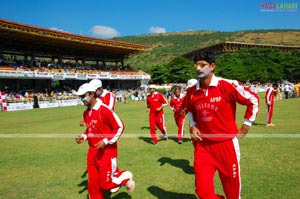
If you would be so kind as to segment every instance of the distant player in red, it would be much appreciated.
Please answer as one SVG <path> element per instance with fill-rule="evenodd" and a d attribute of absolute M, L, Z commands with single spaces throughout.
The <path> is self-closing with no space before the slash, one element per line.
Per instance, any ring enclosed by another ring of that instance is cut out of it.
<path fill-rule="evenodd" d="M 156 134 L 156 126 L 160 130 L 166 140 L 168 139 L 168 137 L 165 124 L 164 117 L 163 107 L 168 105 L 168 103 L 164 96 L 160 93 L 156 91 L 156 89 L 155 85 L 150 85 L 149 87 L 150 91 L 149 95 L 147 97 L 147 106 L 149 113 L 150 132 L 151 136 L 152 142 L 154 145 L 158 143 L 158 140 Z"/>
<path fill-rule="evenodd" d="M 135 184 L 132 173 L 128 171 L 120 171 L 117 165 L 117 156 L 118 150 L 117 145 L 117 141 L 122 134 L 125 128 L 123 123 L 113 110 L 110 109 L 99 100 L 97 99 L 94 87 L 90 83 L 86 83 L 81 86 L 76 94 L 81 96 L 82 101 L 87 108 L 83 114 L 84 120 L 86 124 L 86 129 L 84 133 L 74 138 L 79 145 L 85 141 L 83 140 L 88 140 L 89 146 L 87 157 L 88 187 L 89 199 L 105 199 L 104 190 L 118 190 L 120 186 L 126 186 L 129 192 L 133 191 L 135 187 Z"/>
<path fill-rule="evenodd" d="M 186 107 L 186 102 L 187 104 L 186 100 L 186 96 L 185 94 L 182 104 L 181 109 L 181 113 L 182 115 L 186 115 L 187 112 Z M 196 85 L 198 80 L 196 79 L 189 79 L 187 82 L 186 90 L 191 87 L 195 85 Z"/>
<path fill-rule="evenodd" d="M 240 177 L 240 154 L 239 145 L 237 137 L 243 137 L 247 134 L 250 127 L 256 118 L 259 108 L 259 97 L 254 93 L 234 80 L 223 79 L 215 76 L 214 73 L 216 66 L 214 55 L 210 52 L 200 52 L 194 57 L 195 67 L 199 80 L 197 84 L 187 90 L 186 101 L 187 99 L 187 109 L 189 117 L 191 138 L 193 139 L 194 149 L 194 164 L 196 195 L 202 199 L 225 199 L 225 197 L 215 193 L 214 184 L 214 177 L 217 170 L 218 172 L 226 198 L 227 199 L 240 199 L 241 184 Z M 244 116 L 244 123 L 238 128 L 235 121 L 236 113 L 236 102 L 247 107 Z"/>
<path fill-rule="evenodd" d="M 173 89 L 174 96 L 170 101 L 170 108 L 174 113 L 174 117 L 178 130 L 177 134 L 178 144 L 182 144 L 183 140 L 184 128 L 184 124 L 185 114 L 182 114 L 181 110 L 183 101 L 184 101 L 184 95 L 181 94 L 181 89 L 179 86 L 175 86 Z"/>
<path fill-rule="evenodd" d="M 272 123 L 272 119 L 274 107 L 274 100 L 275 92 L 278 86 L 277 84 L 273 83 L 271 86 L 270 82 L 266 91 L 265 100 L 267 107 L 267 126 L 276 126 Z"/>

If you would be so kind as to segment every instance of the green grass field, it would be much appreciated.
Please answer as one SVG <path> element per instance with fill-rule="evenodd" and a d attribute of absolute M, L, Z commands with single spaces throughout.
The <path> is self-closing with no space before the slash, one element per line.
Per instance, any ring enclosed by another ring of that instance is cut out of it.
<path fill-rule="evenodd" d="M 85 171 L 86 161 L 87 143 L 79 145 L 75 143 L 74 137 L 84 131 L 84 127 L 78 127 L 84 106 L 79 106 L 11 112 L 0 112 L 0 174 L 1 178 L 0 185 L 0 199 L 87 199 L 87 177 Z M 242 195 L 243 199 L 300 199 L 300 189 L 300 99 L 279 100 L 275 102 L 275 113 L 273 119 L 276 127 L 265 127 L 266 117 L 266 107 L 262 98 L 259 115 L 248 136 L 240 140 L 241 156 Z M 125 131 L 119 141 L 119 151 L 118 164 L 120 168 L 132 171 L 136 182 L 136 190 L 129 195 L 124 187 L 119 192 L 108 197 L 115 199 L 196 199 L 194 192 L 193 157 L 193 148 L 187 135 L 184 143 L 180 145 L 172 138 L 167 141 L 162 141 L 156 146 L 150 145 L 148 117 L 144 101 L 127 104 L 117 103 L 115 110 L 124 122 L 126 127 Z M 175 136 L 177 131 L 172 114 L 169 108 L 165 108 L 166 123 L 169 135 Z M 241 124 L 243 120 L 244 107 L 239 106 L 237 112 L 237 123 Z M 216 176 L 216 191 L 222 194 L 222 189 Z"/>

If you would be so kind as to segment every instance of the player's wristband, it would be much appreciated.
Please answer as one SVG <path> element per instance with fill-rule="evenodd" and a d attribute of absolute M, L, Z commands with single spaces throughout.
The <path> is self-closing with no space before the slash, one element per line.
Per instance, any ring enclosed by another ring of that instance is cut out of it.
<path fill-rule="evenodd" d="M 87 141 L 87 135 L 86 134 L 82 134 L 82 135 L 85 141 L 86 139 Z"/>
<path fill-rule="evenodd" d="M 107 138 L 104 138 L 103 141 L 105 144 L 106 145 L 109 143 Z"/>
<path fill-rule="evenodd" d="M 244 124 L 248 126 L 252 126 L 252 121 L 248 120 L 246 120 L 245 119 Z"/>

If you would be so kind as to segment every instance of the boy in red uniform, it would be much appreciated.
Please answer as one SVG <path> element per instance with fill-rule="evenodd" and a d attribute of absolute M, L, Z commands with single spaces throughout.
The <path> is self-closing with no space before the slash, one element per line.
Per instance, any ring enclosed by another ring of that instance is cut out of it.
<path fill-rule="evenodd" d="M 271 85 L 269 84 L 267 89 L 266 91 L 265 100 L 267 107 L 267 125 L 265 126 L 275 126 L 272 122 L 273 111 L 274 107 L 274 100 L 275 92 L 278 86 L 278 85 L 274 83 Z"/>
<path fill-rule="evenodd" d="M 149 87 L 150 91 L 149 95 L 147 97 L 147 107 L 149 110 L 149 115 L 150 131 L 152 142 L 155 146 L 158 142 L 158 140 L 156 134 L 156 125 L 163 135 L 163 136 L 167 141 L 168 137 L 164 120 L 164 116 L 163 107 L 167 105 L 168 103 L 164 96 L 160 93 L 156 91 L 156 89 L 155 85 L 150 85 Z"/>
<path fill-rule="evenodd" d="M 184 96 L 181 93 L 181 89 L 179 86 L 175 86 L 173 89 L 174 96 L 170 101 L 170 108 L 174 113 L 174 117 L 178 130 L 177 134 L 178 144 L 182 144 L 184 131 L 184 124 L 185 114 L 182 114 L 181 110 L 182 104 L 184 100 Z"/>
<path fill-rule="evenodd" d="M 79 145 L 85 141 L 83 140 L 88 140 L 89 146 L 87 157 L 88 185 L 89 199 L 104 199 L 104 190 L 117 190 L 121 186 L 125 185 L 130 193 L 135 189 L 135 183 L 132 178 L 133 178 L 132 173 L 128 171 L 120 171 L 117 165 L 117 152 L 118 154 L 117 141 L 124 130 L 124 124 L 114 111 L 110 109 L 99 100 L 97 99 L 95 90 L 93 85 L 86 83 L 81 86 L 76 94 L 77 95 L 81 96 L 82 101 L 87 108 L 83 113 L 83 117 L 86 124 L 86 129 L 84 133 L 74 138 Z"/>
<path fill-rule="evenodd" d="M 250 127 L 256 118 L 259 108 L 259 100 L 258 96 L 247 88 L 239 84 L 237 81 L 220 78 L 214 75 L 214 71 L 216 67 L 214 56 L 211 52 L 201 52 L 195 56 L 194 61 L 196 70 L 199 80 L 196 85 L 188 89 L 186 97 L 190 126 L 190 131 L 194 146 L 194 164 L 196 195 L 202 199 L 224 199 L 225 197 L 215 193 L 214 186 L 214 180 L 215 172 L 218 171 L 223 188 L 225 194 L 227 199 L 239 199 L 241 190 L 240 171 L 240 154 L 238 141 L 237 137 L 243 137 L 247 134 Z M 236 102 L 247 107 L 244 116 L 244 123 L 238 128 L 235 121 L 236 109 Z"/>

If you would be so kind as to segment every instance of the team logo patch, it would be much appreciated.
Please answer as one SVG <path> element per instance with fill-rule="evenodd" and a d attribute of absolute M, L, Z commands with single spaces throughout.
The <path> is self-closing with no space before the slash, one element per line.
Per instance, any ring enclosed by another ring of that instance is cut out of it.
<path fill-rule="evenodd" d="M 214 97 L 210 98 L 210 102 L 213 102 L 211 103 L 216 102 L 220 102 L 221 100 L 221 96 L 217 96 L 219 97 Z"/>

